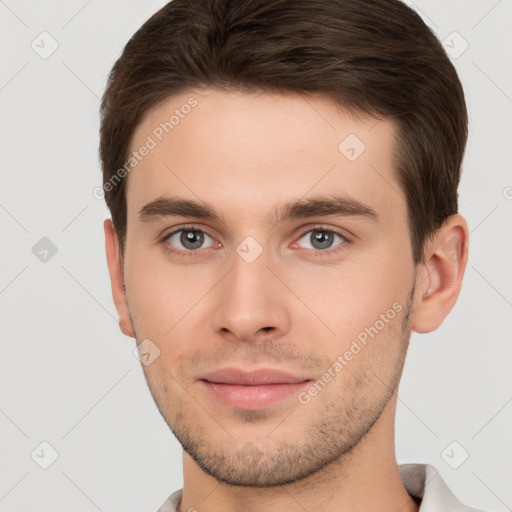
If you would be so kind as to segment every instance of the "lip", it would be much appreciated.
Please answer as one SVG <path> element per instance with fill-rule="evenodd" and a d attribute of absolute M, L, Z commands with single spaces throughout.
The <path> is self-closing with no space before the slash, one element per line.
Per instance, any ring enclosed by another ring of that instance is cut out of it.
<path fill-rule="evenodd" d="M 223 368 L 200 377 L 199 381 L 208 391 L 212 395 L 223 403 L 242 409 L 253 410 L 268 407 L 276 402 L 295 394 L 303 387 L 309 383 L 311 379 L 293 375 L 285 371 L 273 369 L 259 369 L 251 371 L 246 371 L 234 368 Z"/>
<path fill-rule="evenodd" d="M 214 383 L 251 386 L 278 384 L 294 384 L 308 380 L 307 378 L 295 376 L 285 371 L 267 368 L 258 369 L 250 371 L 246 371 L 235 368 L 223 368 L 207 374 L 201 377 L 200 380 L 205 380 Z"/>

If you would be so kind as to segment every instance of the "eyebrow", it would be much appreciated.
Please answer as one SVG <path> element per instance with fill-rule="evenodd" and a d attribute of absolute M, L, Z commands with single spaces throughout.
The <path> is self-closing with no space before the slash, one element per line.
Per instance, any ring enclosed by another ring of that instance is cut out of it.
<path fill-rule="evenodd" d="M 290 202 L 270 214 L 270 218 L 274 225 L 287 220 L 307 218 L 317 216 L 355 216 L 367 218 L 378 223 L 378 213 L 368 205 L 364 204 L 357 200 L 343 196 L 329 195 L 306 199 L 302 199 Z M 143 206 L 139 212 L 139 221 L 144 222 L 152 222 L 175 216 L 191 217 L 213 221 L 220 221 L 224 223 L 222 216 L 209 204 L 192 200 L 170 197 L 160 197 Z"/>
<path fill-rule="evenodd" d="M 330 215 L 337 216 L 358 216 L 367 218 L 377 222 L 378 220 L 378 215 L 376 211 L 368 205 L 366 205 L 357 200 L 342 196 L 325 196 L 308 199 L 304 199 L 292 202 L 285 205 L 274 215 L 274 221 L 276 224 L 290 219 L 297 219 L 318 216 L 326 216 Z"/>
<path fill-rule="evenodd" d="M 219 216 L 212 207 L 206 204 L 197 202 L 190 200 L 181 199 L 170 197 L 160 197 L 144 205 L 139 212 L 139 219 L 143 222 L 150 222 L 162 219 L 168 217 L 177 216 L 192 217 L 210 220 L 217 220 Z"/>

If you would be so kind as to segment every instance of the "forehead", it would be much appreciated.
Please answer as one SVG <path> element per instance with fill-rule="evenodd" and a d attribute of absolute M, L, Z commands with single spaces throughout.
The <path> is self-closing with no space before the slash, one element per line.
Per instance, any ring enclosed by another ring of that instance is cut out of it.
<path fill-rule="evenodd" d="M 126 193 L 129 216 L 135 214 L 148 202 L 166 193 L 215 203 L 228 214 L 239 215 L 242 208 L 246 215 L 280 205 L 286 201 L 323 193 L 340 193 L 372 204 L 377 211 L 386 211 L 393 205 L 405 212 L 405 199 L 396 178 L 393 161 L 396 127 L 391 121 L 377 119 L 365 113 L 354 114 L 340 108 L 327 97 L 290 94 L 229 92 L 205 89 L 193 90 L 170 97 L 148 111 L 135 131 L 132 139 L 131 152 L 138 152 L 139 156 L 128 176 Z"/>

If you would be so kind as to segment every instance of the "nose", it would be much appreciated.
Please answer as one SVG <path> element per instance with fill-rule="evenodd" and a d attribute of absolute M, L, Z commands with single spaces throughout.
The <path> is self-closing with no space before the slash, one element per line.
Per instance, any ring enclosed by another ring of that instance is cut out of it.
<path fill-rule="evenodd" d="M 214 315 L 214 326 L 216 331 L 230 341 L 249 342 L 256 342 L 263 339 L 267 340 L 281 337 L 287 334 L 290 326 L 290 311 L 289 307 L 290 295 L 281 281 L 276 277 L 278 273 L 275 268 L 269 269 L 270 263 L 264 251 L 256 261 L 247 262 L 235 252 L 231 269 L 219 285 L 217 292 L 217 308 Z"/>

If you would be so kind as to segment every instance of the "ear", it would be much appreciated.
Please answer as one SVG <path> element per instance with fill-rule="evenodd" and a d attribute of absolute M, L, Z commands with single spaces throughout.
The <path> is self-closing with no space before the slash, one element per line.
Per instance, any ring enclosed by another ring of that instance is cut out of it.
<path fill-rule="evenodd" d="M 425 247 L 423 263 L 419 264 L 416 282 L 416 291 L 411 322 L 411 329 L 416 332 L 421 333 L 431 332 L 439 327 L 454 306 L 460 291 L 468 257 L 468 249 L 469 233 L 466 220 L 461 215 L 457 214 L 448 218 Z"/>
<path fill-rule="evenodd" d="M 104 223 L 105 241 L 105 245 L 108 268 L 110 276 L 113 299 L 119 316 L 119 325 L 122 332 L 127 336 L 135 338 L 134 330 L 130 315 L 126 298 L 126 292 L 118 245 L 118 237 L 111 219 L 105 219 Z"/>

